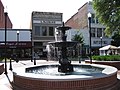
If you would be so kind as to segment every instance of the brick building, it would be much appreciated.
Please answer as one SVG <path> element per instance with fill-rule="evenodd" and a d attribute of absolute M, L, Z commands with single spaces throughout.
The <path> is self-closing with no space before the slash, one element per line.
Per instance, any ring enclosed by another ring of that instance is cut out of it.
<path fill-rule="evenodd" d="M 78 30 L 83 36 L 85 45 L 83 46 L 85 46 L 85 50 L 86 54 L 89 54 L 90 39 L 89 32 L 88 17 L 88 13 L 91 13 L 91 42 L 92 52 L 96 53 L 94 54 L 99 54 L 99 48 L 103 46 L 111 44 L 111 38 L 109 38 L 105 35 L 104 31 L 106 27 L 99 23 L 99 22 L 95 14 L 95 10 L 93 9 L 92 2 L 88 2 L 86 3 L 81 7 L 79 8 L 77 13 L 74 14 L 71 18 L 67 20 L 65 24 L 71 27 L 72 27 L 72 29 L 68 31 L 69 39 L 68 37 L 69 41 L 75 33 L 76 35 L 76 31 L 78 34 Z"/>
<path fill-rule="evenodd" d="M 0 1 L 0 28 L 5 28 L 5 18 L 4 11 L 4 7 L 1 1 L 1 0 Z M 12 26 L 13 26 L 11 21 L 8 15 L 7 16 L 7 28 L 12 28 Z"/>

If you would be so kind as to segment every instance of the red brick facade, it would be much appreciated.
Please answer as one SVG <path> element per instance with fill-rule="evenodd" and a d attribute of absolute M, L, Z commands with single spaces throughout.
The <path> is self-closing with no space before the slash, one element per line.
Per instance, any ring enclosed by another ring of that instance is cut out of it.
<path fill-rule="evenodd" d="M 1 1 L 1 0 L 0 1 L 0 28 L 4 28 L 5 26 L 5 18 L 4 11 L 4 7 Z M 12 28 L 12 23 L 8 15 L 7 20 L 7 28 Z"/>
<path fill-rule="evenodd" d="M 0 76 L 4 71 L 4 64 L 0 64 Z"/>
<path fill-rule="evenodd" d="M 118 86 L 117 73 L 113 73 L 115 74 L 108 75 L 107 77 L 99 78 L 89 79 L 81 80 L 77 79 L 79 80 L 74 79 L 76 80 L 51 80 L 36 78 L 36 79 L 34 78 L 24 77 L 17 75 L 14 74 L 13 77 L 14 80 L 13 81 L 14 86 L 13 86 L 15 90 L 17 90 L 18 87 L 21 90 L 119 90 L 118 87 Z"/>
<path fill-rule="evenodd" d="M 77 13 L 72 16 L 69 20 L 67 20 L 65 24 L 75 29 L 79 29 L 82 28 L 80 29 L 87 27 L 88 26 L 88 22 L 87 18 L 88 10 L 87 12 L 88 8 L 88 4 L 90 3 L 86 3 L 80 8 L 79 8 Z"/>

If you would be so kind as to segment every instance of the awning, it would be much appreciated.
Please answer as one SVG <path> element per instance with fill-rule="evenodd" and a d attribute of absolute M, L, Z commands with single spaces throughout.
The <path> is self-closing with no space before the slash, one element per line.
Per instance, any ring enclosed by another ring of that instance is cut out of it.
<path fill-rule="evenodd" d="M 105 46 L 99 49 L 100 50 L 112 50 L 110 49 L 114 50 L 112 49 L 118 49 L 118 47 L 112 45 L 108 45 L 106 46 Z"/>

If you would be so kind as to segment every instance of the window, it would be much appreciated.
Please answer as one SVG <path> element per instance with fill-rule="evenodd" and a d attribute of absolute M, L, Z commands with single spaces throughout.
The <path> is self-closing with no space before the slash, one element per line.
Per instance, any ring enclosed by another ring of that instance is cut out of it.
<path fill-rule="evenodd" d="M 35 35 L 36 35 L 40 36 L 40 26 L 35 26 Z"/>
<path fill-rule="evenodd" d="M 42 36 L 46 36 L 47 34 L 47 27 L 46 26 L 42 26 Z"/>
<path fill-rule="evenodd" d="M 36 46 L 40 46 L 38 47 L 42 46 L 42 42 L 34 42 L 35 47 Z"/>
<path fill-rule="evenodd" d="M 95 37 L 95 28 L 91 28 L 91 37 Z"/>
<path fill-rule="evenodd" d="M 98 18 L 96 16 L 96 22 L 98 25 L 99 21 Z"/>
<path fill-rule="evenodd" d="M 91 14 L 91 23 L 95 23 L 95 14 Z"/>
<path fill-rule="evenodd" d="M 105 33 L 105 28 L 103 28 L 103 37 L 108 37 Z"/>
<path fill-rule="evenodd" d="M 101 37 L 102 35 L 102 28 L 97 28 L 97 37 Z"/>
<path fill-rule="evenodd" d="M 49 27 L 49 36 L 54 36 L 54 28 L 53 27 Z"/>

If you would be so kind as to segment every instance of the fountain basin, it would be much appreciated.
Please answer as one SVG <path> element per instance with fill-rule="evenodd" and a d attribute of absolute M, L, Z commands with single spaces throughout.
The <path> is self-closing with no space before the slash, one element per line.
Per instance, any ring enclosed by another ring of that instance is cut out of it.
<path fill-rule="evenodd" d="M 13 82 L 15 86 L 20 88 L 22 90 L 103 90 L 116 90 L 117 86 L 116 85 L 118 81 L 117 80 L 117 69 L 113 67 L 105 65 L 88 64 L 84 64 L 81 66 L 86 67 L 87 65 L 93 67 L 100 68 L 102 69 L 101 74 L 102 75 L 96 74 L 94 74 L 94 73 L 90 75 L 91 74 L 85 74 L 85 73 L 78 75 L 69 75 L 71 74 L 65 75 L 49 75 L 30 73 L 26 73 L 26 68 L 29 69 L 38 67 L 42 67 L 46 65 L 35 66 L 20 68 L 17 69 L 13 71 Z M 51 66 L 57 66 L 57 64 L 51 64 L 53 65 L 48 65 Z M 79 64 L 73 64 L 74 67 L 76 65 L 79 66 Z"/>

